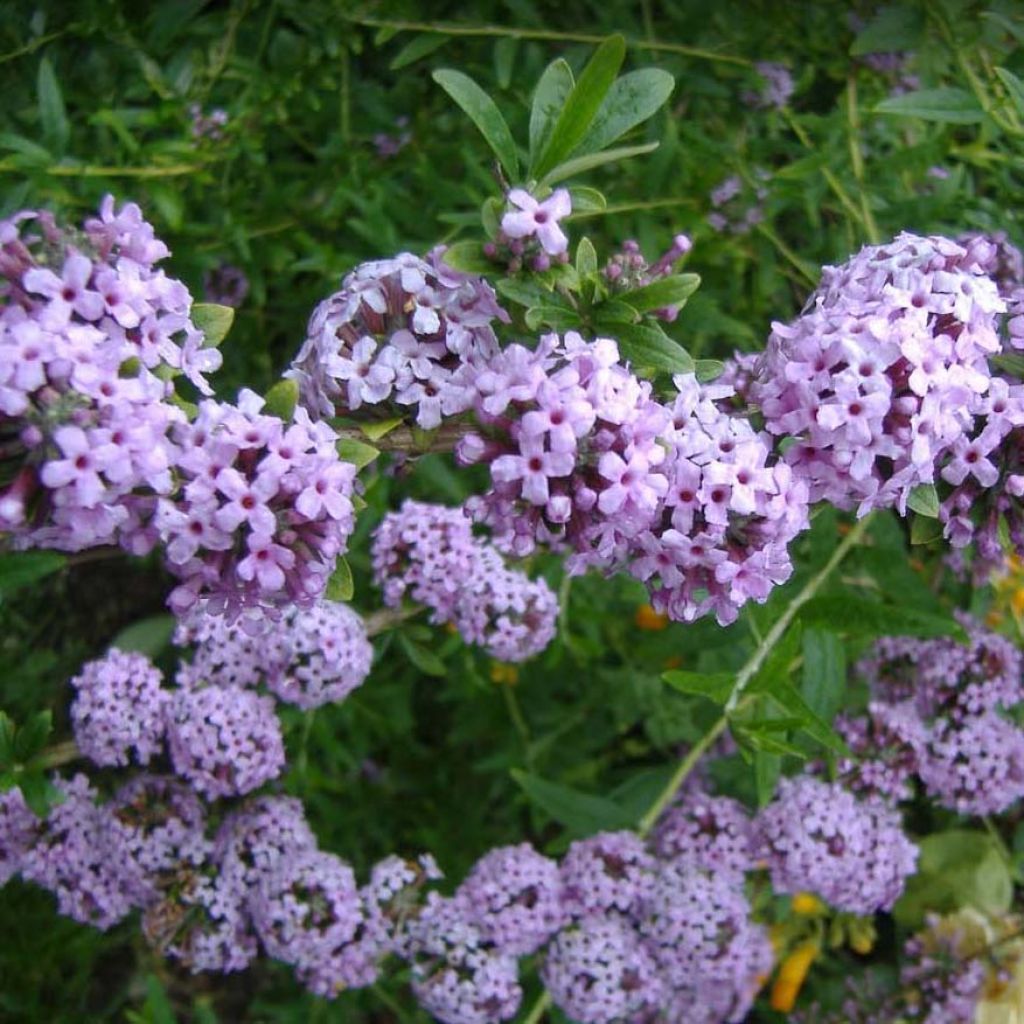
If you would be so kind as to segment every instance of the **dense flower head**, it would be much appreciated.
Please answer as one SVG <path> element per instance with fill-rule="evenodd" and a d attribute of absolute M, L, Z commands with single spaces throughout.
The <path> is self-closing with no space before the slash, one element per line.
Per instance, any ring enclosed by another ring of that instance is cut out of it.
<path fill-rule="evenodd" d="M 205 596 L 207 610 L 237 615 L 241 610 L 293 603 L 309 605 L 323 593 L 338 556 L 343 554 L 354 525 L 351 497 L 356 468 L 338 457 L 335 433 L 324 423 L 313 423 L 300 408 L 290 425 L 263 411 L 263 399 L 243 389 L 236 406 L 211 400 L 202 402 L 194 422 L 176 426 L 173 437 L 180 450 L 177 466 L 182 485 L 180 495 L 159 501 L 155 523 L 171 571 L 183 581 L 172 593 L 169 604 L 181 615 Z"/>
<path fill-rule="evenodd" d="M 198 689 L 181 688 L 175 692 L 169 704 L 167 716 L 167 735 L 169 752 L 176 773 L 186 779 L 205 797 L 214 798 L 246 794 L 281 773 L 285 764 L 283 741 L 272 699 L 232 685 L 225 687 L 212 686 Z"/>
<path fill-rule="evenodd" d="M 399 510 L 388 513 L 375 531 L 372 550 L 375 583 L 383 589 L 385 604 L 396 608 L 406 596 L 430 608 L 432 622 L 452 622 L 467 643 L 478 645 L 500 661 L 516 662 L 525 660 L 544 650 L 555 636 L 558 607 L 557 598 L 544 579 L 530 580 L 524 573 L 508 568 L 496 550 L 472 536 L 470 522 L 462 510 L 406 500 Z"/>
<path fill-rule="evenodd" d="M 611 1024 L 630 1019 L 647 1007 L 659 1005 L 662 997 L 660 974 L 655 960 L 628 919 L 618 914 L 590 916 L 561 931 L 547 948 L 541 972 L 542 979 L 556 1006 L 580 1024 Z"/>
<path fill-rule="evenodd" d="M 310 607 L 289 606 L 278 617 L 229 623 L 219 616 L 208 615 L 204 608 L 195 609 L 179 622 L 174 641 L 180 645 L 196 644 L 191 662 L 179 672 L 178 681 L 186 685 L 257 686 L 262 680 L 276 697 L 307 710 L 344 699 L 367 678 L 374 654 L 361 616 L 346 605 L 322 599 Z"/>
<path fill-rule="evenodd" d="M 491 322 L 509 319 L 497 303 L 493 289 L 481 279 L 455 271 L 443 262 L 443 247 L 432 251 L 425 260 L 404 252 L 392 259 L 364 263 L 344 278 L 341 289 L 318 305 L 310 320 L 305 341 L 286 376 L 299 383 L 301 404 L 315 417 L 333 417 L 384 403 L 383 414 L 392 416 L 409 410 L 418 426 L 432 430 L 444 418 L 467 410 L 471 399 L 464 380 L 469 365 L 492 358 L 498 349 Z"/>
<path fill-rule="evenodd" d="M 866 716 L 839 715 L 835 723 L 836 730 L 846 743 L 853 756 L 838 759 L 837 771 L 845 786 L 858 794 L 875 794 L 893 801 L 908 799 L 913 794 L 912 779 L 919 769 L 921 753 L 928 735 L 928 728 L 912 700 L 892 704 L 876 700 L 869 704 Z"/>
<path fill-rule="evenodd" d="M 751 921 L 749 904 L 737 879 L 728 875 L 697 870 L 688 865 L 666 862 L 661 865 L 639 929 L 653 953 L 669 988 L 693 990 L 699 999 L 703 990 L 718 990 L 729 1005 L 719 1020 L 741 1020 L 748 1010 L 759 984 L 758 979 L 772 963 L 771 946 L 765 929 Z"/>
<path fill-rule="evenodd" d="M 19 872 L 23 856 L 32 846 L 40 829 L 41 823 L 34 813 L 29 809 L 19 788 L 16 786 L 0 793 L 0 887 Z"/>
<path fill-rule="evenodd" d="M 686 793 L 664 812 L 655 827 L 652 839 L 655 850 L 660 857 L 680 865 L 690 865 L 695 868 L 741 876 L 753 866 L 752 843 L 752 828 L 750 816 L 739 802 L 729 797 L 713 797 L 698 788 Z"/>
<path fill-rule="evenodd" d="M 135 902 L 143 906 L 151 904 L 158 898 L 158 894 L 182 870 L 204 864 L 209 852 L 209 844 L 205 836 L 205 813 L 202 805 L 189 786 L 171 776 L 139 775 L 121 787 L 108 805 L 111 843 L 118 856 L 126 887 L 132 892 Z"/>
<path fill-rule="evenodd" d="M 653 883 L 655 863 L 638 834 L 627 831 L 601 833 L 572 843 L 560 864 L 562 898 L 566 910 L 577 919 L 608 912 L 633 913 L 646 901 Z"/>
<path fill-rule="evenodd" d="M 993 282 L 983 273 L 969 250 L 948 239 L 903 233 L 885 245 L 868 247 L 839 267 L 825 267 L 820 284 L 803 313 L 789 325 L 775 324 L 750 398 L 760 406 L 769 432 L 797 439 L 785 454 L 789 463 L 810 482 L 812 498 L 859 511 L 895 506 L 903 514 L 913 488 L 943 479 L 957 486 L 969 477 L 983 487 L 991 487 L 998 475 L 988 456 L 1015 422 L 1024 422 L 1024 406 L 1018 398 L 992 389 L 987 358 L 999 350 L 999 317 L 1006 307 Z"/>
<path fill-rule="evenodd" d="M 712 209 L 705 220 L 715 232 L 743 235 L 748 233 L 764 220 L 763 204 L 769 194 L 768 184 L 771 174 L 762 168 L 756 168 L 751 178 L 743 178 L 735 174 L 727 176 L 710 192 L 709 199 Z"/>
<path fill-rule="evenodd" d="M 754 64 L 754 68 L 761 80 L 759 91 L 750 90 L 743 93 L 743 100 L 747 105 L 756 108 L 774 108 L 779 109 L 785 106 L 796 88 L 790 70 L 784 65 L 776 62 L 760 61 Z"/>
<path fill-rule="evenodd" d="M 103 657 L 86 663 L 70 683 L 77 692 L 71 706 L 71 718 L 76 742 L 82 754 L 99 766 L 126 766 L 133 757 L 137 763 L 145 765 L 162 750 L 165 730 L 165 714 L 168 692 L 162 688 L 162 673 L 142 654 L 112 648 Z"/>
<path fill-rule="evenodd" d="M 464 900 L 430 893 L 421 911 L 407 921 L 400 943 L 401 955 L 412 964 L 413 977 L 412 988 L 422 1007 L 444 1024 L 492 1024 L 511 1019 L 518 1010 L 522 997 L 516 957 L 497 949 L 485 939 L 473 920 Z"/>
<path fill-rule="evenodd" d="M 70 780 L 55 780 L 55 785 L 63 799 L 52 808 L 31 848 L 24 853 L 21 862 L 21 874 L 24 879 L 45 888 L 56 896 L 59 912 L 80 922 L 105 930 L 124 918 L 134 907 L 132 887 L 126 884 L 123 865 L 112 845 L 107 809 L 97 804 L 97 793 L 84 775 L 79 774 Z"/>
<path fill-rule="evenodd" d="M 942 804 L 962 814 L 986 815 L 1003 812 L 1024 798 L 1024 730 L 995 712 L 987 712 L 957 723 L 941 722 L 932 728 L 920 756 L 918 772 L 928 791 Z"/>
<path fill-rule="evenodd" d="M 315 992 L 332 995 L 357 981 L 347 969 L 345 950 L 355 939 L 363 918 L 359 893 L 351 867 L 333 854 L 315 850 L 304 850 L 293 856 L 281 859 L 273 870 L 264 874 L 250 904 L 254 922 L 262 943 L 270 955 L 295 966 L 299 975 Z"/>
<path fill-rule="evenodd" d="M 915 871 L 918 850 L 904 835 L 898 814 L 884 801 L 873 796 L 860 800 L 840 785 L 802 776 L 781 781 L 776 797 L 755 819 L 755 850 L 767 863 L 773 886 L 778 893 L 814 892 L 838 909 L 860 914 L 890 909 L 901 894 L 907 877 Z"/>
<path fill-rule="evenodd" d="M 532 953 L 542 946 L 566 919 L 562 899 L 562 886 L 557 862 L 538 853 L 529 843 L 494 848 L 478 861 L 457 891 L 457 896 L 465 905 L 471 919 L 484 937 L 503 952 L 518 956 Z"/>

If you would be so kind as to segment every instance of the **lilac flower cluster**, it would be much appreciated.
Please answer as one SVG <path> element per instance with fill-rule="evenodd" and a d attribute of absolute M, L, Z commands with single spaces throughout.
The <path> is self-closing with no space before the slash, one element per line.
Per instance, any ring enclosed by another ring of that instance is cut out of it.
<path fill-rule="evenodd" d="M 179 670 L 178 681 L 190 687 L 204 683 L 220 686 L 254 687 L 263 682 L 277 698 L 307 710 L 341 701 L 366 680 L 374 656 L 362 617 L 344 604 L 322 600 L 307 608 L 292 605 L 277 618 L 228 623 L 221 617 L 208 614 L 204 608 L 195 609 L 179 622 L 174 641 L 181 646 L 195 645 L 192 661 Z"/>
<path fill-rule="evenodd" d="M 204 273 L 203 282 L 206 302 L 237 308 L 242 305 L 249 291 L 250 286 L 248 278 L 241 268 L 232 264 L 223 263 Z"/>
<path fill-rule="evenodd" d="M 108 195 L 97 218 L 88 219 L 79 232 L 60 229 L 48 213 L 25 211 L 0 224 L 0 451 L 0 528 L 20 547 L 43 546 L 73 551 L 116 542 L 134 549 L 147 547 L 139 523 L 151 514 L 154 496 L 171 493 L 174 456 L 166 435 L 185 417 L 169 400 L 174 390 L 165 376 L 181 372 L 202 391 L 210 393 L 203 374 L 220 366 L 220 353 L 203 345 L 204 337 L 190 319 L 192 300 L 186 287 L 154 266 L 169 253 L 133 203 L 116 210 Z"/>
<path fill-rule="evenodd" d="M 786 106 L 795 89 L 795 85 L 790 70 L 784 65 L 776 62 L 760 61 L 754 64 L 754 68 L 761 80 L 759 90 L 746 90 L 742 97 L 745 104 L 753 108 L 769 108 L 780 109 Z"/>
<path fill-rule="evenodd" d="M 472 402 L 464 381 L 472 365 L 489 361 L 499 351 L 491 322 L 509 319 L 497 303 L 493 290 L 481 279 L 457 272 L 443 263 L 443 248 L 438 248 L 424 260 L 407 253 L 391 259 L 362 264 L 344 279 L 341 289 L 318 305 L 311 318 L 305 341 L 286 375 L 299 384 L 301 404 L 315 417 L 332 417 L 383 404 L 383 416 L 403 415 L 408 407 L 417 425 L 427 430 L 437 427 L 444 417 L 464 412 Z"/>
<path fill-rule="evenodd" d="M 863 915 L 890 909 L 902 892 L 906 880 L 916 869 L 917 849 L 904 835 L 898 814 L 882 799 L 873 795 L 860 799 L 839 784 L 831 784 L 806 776 L 781 781 L 774 801 L 761 811 L 755 823 L 755 850 L 767 863 L 774 889 L 780 893 L 814 892 L 839 909 Z"/>
<path fill-rule="evenodd" d="M 812 498 L 864 513 L 873 508 L 896 506 L 902 514 L 913 488 L 943 479 L 957 487 L 969 478 L 982 488 L 994 485 L 999 474 L 988 457 L 1014 423 L 1024 417 L 1024 406 L 1007 388 L 992 381 L 986 359 L 999 350 L 999 317 L 1006 306 L 970 251 L 946 238 L 902 234 L 886 245 L 867 247 L 840 267 L 825 267 L 822 281 L 803 314 L 789 325 L 775 324 L 750 398 L 760 406 L 770 433 L 797 438 L 785 458 L 810 484 Z"/>
<path fill-rule="evenodd" d="M 246 389 L 235 406 L 210 400 L 203 401 L 193 422 L 175 424 L 172 436 L 178 448 L 177 469 L 183 485 L 177 498 L 159 500 L 154 525 L 165 548 L 169 567 L 182 581 L 168 601 L 179 616 L 206 596 L 209 610 L 236 615 L 241 611 L 292 602 L 307 606 L 323 593 L 338 556 L 344 553 L 354 522 L 351 498 L 356 468 L 338 457 L 334 432 L 324 423 L 315 423 L 299 408 L 291 425 L 262 412 L 263 399 Z"/>
<path fill-rule="evenodd" d="M 499 554 L 489 545 L 473 537 L 470 522 L 461 510 L 406 500 L 400 510 L 387 514 L 375 532 L 371 554 L 376 584 L 382 588 L 386 606 L 397 607 L 405 596 L 430 608 L 434 623 L 451 621 L 467 643 L 478 645 L 503 662 L 523 661 L 543 651 L 555 635 L 558 608 L 557 599 L 544 579 L 531 580 L 523 573 L 507 568 Z"/>
<path fill-rule="evenodd" d="M 738 175 L 730 175 L 712 190 L 709 197 L 713 210 L 707 217 L 707 223 L 715 232 L 744 236 L 764 220 L 763 202 L 770 195 L 767 185 L 771 175 L 760 167 L 754 171 L 752 181 L 746 181 Z"/>
<path fill-rule="evenodd" d="M 397 118 L 394 123 L 395 130 L 394 134 L 382 132 L 377 133 L 373 136 L 372 140 L 377 156 L 384 160 L 392 158 L 409 145 L 412 140 L 412 133 L 409 127 L 409 118 L 403 115 Z"/>
<path fill-rule="evenodd" d="M 229 121 L 229 114 L 222 108 L 214 108 L 207 115 L 197 102 L 189 105 L 188 111 L 191 122 L 191 131 L 193 138 L 198 140 L 206 138 L 216 141 L 221 140 L 224 136 L 224 129 Z"/>
<path fill-rule="evenodd" d="M 613 294 L 630 291 L 645 287 L 672 273 L 675 264 L 692 249 L 693 242 L 686 234 L 676 234 L 671 245 L 654 263 L 649 264 L 643 255 L 638 242 L 631 239 L 624 242 L 620 250 L 609 259 L 602 272 Z M 652 311 L 655 316 L 667 322 L 673 322 L 678 316 L 680 306 L 672 306 Z"/>
<path fill-rule="evenodd" d="M 857 758 L 841 763 L 840 770 L 856 788 L 897 800 L 910 795 L 909 783 L 916 776 L 939 803 L 962 814 L 997 814 L 1024 798 L 1024 730 L 1000 713 L 1024 701 L 1021 654 L 1007 639 L 968 622 L 968 642 L 965 646 L 951 639 L 883 638 L 859 665 L 860 674 L 870 683 L 874 697 L 865 722 L 840 722 L 840 729 Z"/>
<path fill-rule="evenodd" d="M 678 394 L 671 406 L 654 401 L 649 383 L 640 381 L 619 362 L 617 346 L 607 338 L 588 343 L 571 331 L 562 342 L 557 335 L 544 336 L 536 350 L 510 345 L 477 377 L 475 410 L 482 432 L 465 436 L 455 451 L 460 463 L 490 462 L 492 490 L 466 504 L 473 516 L 491 528 L 498 547 L 523 555 L 540 543 L 571 551 L 566 565 L 575 573 L 595 565 L 609 572 L 624 568 L 648 584 L 656 608 L 688 621 L 713 610 L 722 623 L 731 622 L 746 599 L 764 600 L 772 586 L 791 574 L 787 544 L 807 523 L 806 488 L 782 465 L 769 465 L 771 454 L 765 440 L 746 420 L 724 413 L 713 399 L 729 396 L 729 388 L 701 388 L 692 374 L 675 377 Z"/>

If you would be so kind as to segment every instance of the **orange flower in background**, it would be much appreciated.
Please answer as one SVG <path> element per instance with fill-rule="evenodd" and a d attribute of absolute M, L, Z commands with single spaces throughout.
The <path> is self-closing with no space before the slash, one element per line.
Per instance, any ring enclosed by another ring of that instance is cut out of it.
<path fill-rule="evenodd" d="M 819 945 L 814 942 L 805 942 L 795 948 L 781 964 L 771 991 L 770 1004 L 775 1011 L 786 1012 L 792 1010 L 812 963 L 819 953 Z"/>
<path fill-rule="evenodd" d="M 636 626 L 640 629 L 646 631 L 663 631 L 670 623 L 669 617 L 657 611 L 649 604 L 643 604 L 637 608 L 634 619 Z"/>

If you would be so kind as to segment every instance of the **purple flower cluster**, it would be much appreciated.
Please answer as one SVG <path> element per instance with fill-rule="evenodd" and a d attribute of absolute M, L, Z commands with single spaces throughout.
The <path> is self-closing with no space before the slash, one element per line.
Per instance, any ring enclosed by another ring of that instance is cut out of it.
<path fill-rule="evenodd" d="M 386 403 L 380 412 L 385 416 L 403 415 L 408 408 L 418 426 L 428 430 L 438 426 L 444 417 L 462 413 L 472 402 L 465 381 L 472 365 L 489 361 L 499 351 L 491 322 L 509 318 L 498 305 L 493 290 L 481 279 L 457 272 L 443 263 L 443 249 L 436 249 L 424 260 L 407 253 L 391 259 L 362 264 L 344 279 L 341 289 L 318 305 L 310 320 L 306 340 L 286 375 L 298 383 L 302 405 L 315 417 L 331 417 Z"/>
<path fill-rule="evenodd" d="M 205 683 L 220 686 L 256 687 L 261 681 L 279 699 L 308 710 L 329 703 L 340 702 L 365 681 L 371 667 L 373 652 L 362 617 L 344 604 L 322 600 L 307 608 L 291 605 L 278 618 L 229 623 L 199 607 L 180 620 L 174 641 L 182 646 L 195 644 L 192 661 L 179 670 L 178 681 L 191 686 Z"/>
<path fill-rule="evenodd" d="M 338 556 L 344 553 L 354 522 L 351 498 L 356 467 L 339 459 L 333 431 L 324 423 L 315 423 L 299 408 L 291 425 L 262 412 L 263 399 L 247 389 L 240 394 L 237 407 L 211 400 L 202 402 L 194 422 L 176 424 L 172 436 L 179 449 L 177 468 L 182 484 L 178 497 L 159 500 L 154 525 L 165 548 L 170 569 L 183 581 L 171 594 L 170 606 L 180 615 L 206 596 L 209 610 L 236 615 L 241 611 L 291 602 L 308 605 L 323 593 Z"/>
<path fill-rule="evenodd" d="M 671 406 L 654 401 L 649 383 L 640 381 L 619 362 L 617 346 L 607 338 L 588 343 L 571 331 L 562 342 L 556 335 L 545 336 L 535 351 L 510 345 L 477 377 L 475 410 L 482 432 L 465 436 L 455 452 L 462 464 L 489 461 L 493 488 L 467 504 L 474 517 L 490 526 L 499 548 L 526 555 L 539 543 L 570 550 L 569 571 L 580 572 L 593 565 L 608 571 L 624 568 L 648 584 L 655 606 L 676 619 L 690 620 L 713 610 L 723 624 L 732 621 L 746 599 L 765 600 L 772 586 L 790 576 L 787 544 L 807 523 L 806 489 L 784 465 L 771 466 L 767 442 L 744 419 L 726 414 L 712 399 L 729 396 L 729 389 L 702 389 L 692 374 L 675 377 L 678 394 Z"/>
<path fill-rule="evenodd" d="M 191 132 L 194 139 L 198 140 L 206 138 L 216 141 L 222 140 L 224 134 L 224 129 L 229 121 L 228 112 L 221 108 L 214 108 L 206 115 L 198 102 L 189 105 L 188 111 L 191 122 Z"/>
<path fill-rule="evenodd" d="M 204 273 L 203 282 L 206 302 L 237 308 L 241 306 L 248 294 L 250 285 L 247 276 L 241 268 L 232 264 L 223 263 Z"/>
<path fill-rule="evenodd" d="M 814 892 L 838 909 L 862 915 L 890 909 L 901 894 L 907 877 L 915 872 L 918 850 L 904 835 L 898 813 L 882 799 L 873 795 L 860 799 L 839 784 L 830 784 L 806 775 L 781 781 L 775 798 L 755 819 L 755 853 L 766 861 L 774 889 L 781 893 Z"/>
<path fill-rule="evenodd" d="M 810 484 L 812 501 L 825 500 L 841 508 L 855 507 L 861 515 L 873 508 L 896 506 L 903 514 L 913 488 L 943 479 L 957 487 L 969 478 L 982 488 L 994 485 L 999 474 L 988 457 L 1014 423 L 1024 419 L 1024 407 L 1007 389 L 992 382 L 986 359 L 999 350 L 999 318 L 1006 306 L 970 251 L 946 238 L 902 234 L 886 245 L 867 247 L 840 267 L 825 267 L 821 282 L 803 314 L 789 325 L 775 323 L 751 396 L 763 413 L 768 431 L 796 439 L 785 458 Z"/>
<path fill-rule="evenodd" d="M 745 91 L 742 98 L 745 104 L 754 108 L 769 108 L 780 109 L 786 106 L 795 89 L 795 85 L 790 71 L 785 65 L 775 62 L 762 61 L 755 63 L 754 68 L 761 80 L 759 89 Z"/>
<path fill-rule="evenodd" d="M 162 687 L 163 675 L 148 659 L 138 653 L 126 653 L 113 648 L 102 658 L 86 663 L 70 683 L 77 691 L 71 707 L 71 719 L 76 742 L 82 754 L 99 766 L 126 766 L 132 758 L 143 766 L 162 749 L 165 727 L 165 716 L 168 694 Z"/>
<path fill-rule="evenodd" d="M 406 596 L 430 608 L 434 623 L 451 621 L 467 643 L 477 644 L 501 661 L 522 661 L 543 651 L 555 635 L 558 607 L 556 597 L 544 579 L 531 580 L 523 573 L 507 568 L 495 549 L 472 536 L 470 522 L 461 510 L 406 500 L 399 511 L 388 513 L 375 531 L 372 552 L 375 583 L 382 588 L 386 605 L 396 608 Z"/>
<path fill-rule="evenodd" d="M 654 263 L 649 264 L 643 255 L 638 242 L 631 239 L 625 241 L 620 250 L 609 259 L 603 272 L 613 294 L 619 292 L 627 292 L 645 287 L 671 274 L 676 263 L 692 249 L 693 242 L 686 234 L 676 234 L 671 245 Z M 678 316 L 680 306 L 672 306 L 653 311 L 653 315 L 667 322 L 673 322 Z"/>
<path fill-rule="evenodd" d="M 709 196 L 712 212 L 707 215 L 707 223 L 716 232 L 744 236 L 764 220 L 763 203 L 770 194 L 767 185 L 771 175 L 763 169 L 754 170 L 753 181 L 745 181 L 737 175 L 730 175 L 712 190 Z"/>
<path fill-rule="evenodd" d="M 846 721 L 839 726 L 857 758 L 840 764 L 840 770 L 854 788 L 899 800 L 910 795 L 909 782 L 916 776 L 939 803 L 962 814 L 988 814 L 1002 812 L 1024 797 L 1024 730 L 1001 714 L 1024 701 L 1022 655 L 1007 639 L 967 622 L 968 644 L 961 644 L 949 638 L 922 640 L 894 637 L 880 639 L 858 666 L 860 674 L 870 683 L 875 699 L 869 706 L 867 719 L 856 723 Z"/>

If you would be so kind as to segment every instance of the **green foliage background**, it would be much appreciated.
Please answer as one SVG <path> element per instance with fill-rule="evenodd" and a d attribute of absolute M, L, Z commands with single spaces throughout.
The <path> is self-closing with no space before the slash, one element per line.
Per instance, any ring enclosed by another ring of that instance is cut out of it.
<path fill-rule="evenodd" d="M 607 211 L 573 218 L 572 235 L 588 234 L 603 256 L 631 237 L 653 258 L 682 230 L 696 241 L 686 269 L 700 272 L 704 285 L 669 331 L 697 358 L 760 348 L 773 320 L 794 316 L 813 287 L 819 267 L 904 229 L 928 234 L 999 228 L 1018 242 L 1024 112 L 1013 76 L 1024 76 L 1024 21 L 1017 3 L 921 2 L 877 10 L 868 4 L 591 0 L 359 5 L 324 0 L 0 3 L 0 214 L 43 204 L 73 222 L 88 214 L 107 191 L 138 202 L 174 252 L 168 268 L 202 297 L 204 274 L 225 263 L 243 268 L 252 285 L 228 340 L 217 391 L 269 387 L 301 342 L 309 311 L 357 262 L 467 237 L 496 181 L 487 147 L 429 74 L 442 66 L 468 72 L 494 96 L 518 138 L 525 138 L 531 90 L 543 67 L 560 54 L 578 71 L 604 34 L 620 31 L 630 43 L 626 67 L 658 66 L 678 81 L 668 106 L 629 139 L 661 142 L 655 153 L 596 171 L 584 180 L 610 197 Z M 644 633 L 633 621 L 644 590 L 626 581 L 563 580 L 556 562 L 537 562 L 563 596 L 560 642 L 523 670 L 515 686 L 493 682 L 489 664 L 454 636 L 414 621 L 381 637 L 371 680 L 342 706 L 288 719 L 289 789 L 304 799 L 323 845 L 351 860 L 360 873 L 386 853 L 432 850 L 454 884 L 486 848 L 527 838 L 556 853 L 574 836 L 642 816 L 683 750 L 717 715 L 710 701 L 663 685 L 665 667 L 703 673 L 736 670 L 802 584 L 835 550 L 838 517 L 826 511 L 797 546 L 798 578 L 727 631 L 707 622 Z M 302 993 L 286 969 L 266 962 L 240 978 L 190 977 L 145 949 L 134 922 L 101 936 L 54 915 L 50 896 L 13 882 L 0 891 L 0 1021 L 327 1021 L 424 1021 L 399 977 L 328 1004 Z M 166 659 L 165 581 L 155 563 L 79 563 L 0 594 L 0 681 L 3 708 L 18 722 L 47 707 L 58 739 L 66 736 L 67 677 L 131 626 L 131 642 Z M 845 663 L 881 631 L 948 629 L 951 606 L 986 603 L 940 576 L 938 553 L 919 548 L 923 570 L 913 567 L 905 525 L 881 516 L 855 551 L 766 670 L 791 675 L 810 705 L 824 718 L 864 697 L 845 689 Z M 373 523 L 405 495 L 454 503 L 473 491 L 474 477 L 431 455 L 401 473 L 367 472 L 367 502 L 350 557 L 360 609 L 376 608 L 365 543 Z M 752 183 L 759 168 L 771 173 L 763 223 L 744 235 L 716 234 L 707 224 L 710 191 L 731 173 Z M 737 754 L 718 762 L 719 783 L 754 804 L 767 794 L 784 761 L 761 751 L 754 770 Z M 785 111 L 750 109 L 741 96 L 757 86 L 756 60 L 779 60 L 792 68 L 798 91 Z M 871 70 L 857 54 L 907 49 L 926 98 L 891 100 L 894 77 Z M 229 112 L 223 139 L 192 138 L 191 104 Z M 373 136 L 397 131 L 403 117 L 413 140 L 392 158 L 379 156 Z M 839 956 L 816 980 L 820 997 L 838 987 L 849 966 Z"/>

